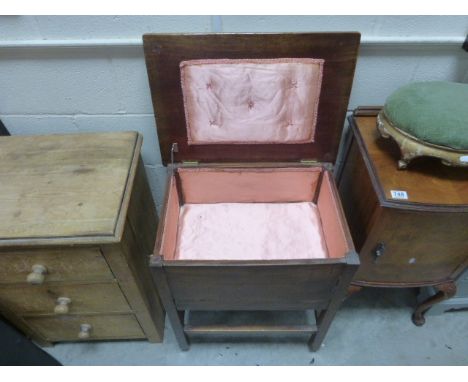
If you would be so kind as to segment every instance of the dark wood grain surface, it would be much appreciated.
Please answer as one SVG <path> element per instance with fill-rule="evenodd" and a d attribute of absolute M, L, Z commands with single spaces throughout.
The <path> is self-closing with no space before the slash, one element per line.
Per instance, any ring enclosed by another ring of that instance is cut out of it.
<path fill-rule="evenodd" d="M 352 84 L 360 38 L 360 33 L 292 33 L 288 34 L 226 34 L 192 35 L 148 34 L 143 36 L 145 56 L 157 126 L 163 164 L 170 162 L 170 151 L 172 143 L 177 143 L 180 151 L 175 154 L 175 161 L 192 160 L 211 162 L 297 161 L 303 159 L 314 159 L 324 162 L 335 162 L 336 156 Z M 240 58 L 286 58 L 321 58 L 325 61 L 315 138 L 315 142 L 307 144 L 197 145 L 188 145 L 181 86 L 179 65 L 182 60 L 225 58 L 231 59 Z"/>
<path fill-rule="evenodd" d="M 178 310 L 274 310 L 322 309 L 326 307 L 332 291 L 345 266 L 338 261 L 334 264 L 324 264 L 318 263 L 314 265 L 299 264 L 295 265 L 270 265 L 265 264 L 258 266 L 227 266 L 220 261 L 217 265 L 199 266 L 179 266 L 171 267 L 168 263 L 164 267 L 174 300 Z"/>

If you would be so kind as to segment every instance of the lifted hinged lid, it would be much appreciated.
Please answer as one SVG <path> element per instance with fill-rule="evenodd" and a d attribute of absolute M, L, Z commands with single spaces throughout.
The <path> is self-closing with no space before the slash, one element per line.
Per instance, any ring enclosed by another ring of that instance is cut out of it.
<path fill-rule="evenodd" d="M 164 164 L 171 162 L 171 148 L 177 147 L 173 156 L 174 161 L 225 162 L 266 162 L 312 160 L 323 162 L 335 162 L 352 84 L 360 38 L 360 33 L 345 33 L 232 34 L 187 35 L 149 34 L 143 36 L 145 55 L 162 157 Z"/>

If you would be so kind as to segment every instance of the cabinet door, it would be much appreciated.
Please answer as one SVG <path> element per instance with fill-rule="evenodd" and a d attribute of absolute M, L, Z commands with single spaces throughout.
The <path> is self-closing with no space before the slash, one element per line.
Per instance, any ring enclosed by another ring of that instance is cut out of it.
<path fill-rule="evenodd" d="M 458 267 L 468 260 L 468 214 L 463 213 L 405 211 L 385 208 L 379 219 L 360 252 L 361 266 L 355 277 L 355 281 L 389 284 L 409 283 L 422 284 L 431 284 L 450 279 Z"/>

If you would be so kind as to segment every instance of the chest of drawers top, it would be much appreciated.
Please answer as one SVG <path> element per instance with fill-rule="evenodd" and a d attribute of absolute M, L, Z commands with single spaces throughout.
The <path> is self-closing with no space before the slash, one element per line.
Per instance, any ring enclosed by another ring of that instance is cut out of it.
<path fill-rule="evenodd" d="M 123 132 L 119 133 L 99 133 L 38 136 L 22 136 L 0 137 L 0 248 L 14 246 L 111 243 L 120 241 L 128 206 L 128 201 L 141 147 L 141 137 L 135 132 Z"/>

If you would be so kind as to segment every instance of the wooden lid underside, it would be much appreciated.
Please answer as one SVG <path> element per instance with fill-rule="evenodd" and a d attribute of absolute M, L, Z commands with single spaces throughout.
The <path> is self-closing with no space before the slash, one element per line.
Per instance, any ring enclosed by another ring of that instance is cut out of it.
<path fill-rule="evenodd" d="M 163 163 L 170 163 L 172 144 L 177 143 L 178 151 L 174 156 L 174 161 L 178 162 L 192 160 L 203 162 L 261 162 L 298 161 L 304 159 L 311 159 L 323 162 L 335 162 L 351 88 L 360 38 L 359 33 L 292 33 L 290 34 L 222 34 L 200 35 L 163 35 L 151 34 L 143 36 L 146 61 Z M 230 60 L 283 59 L 285 58 L 323 60 L 323 74 L 313 142 L 304 143 L 206 144 L 188 144 L 188 137 L 181 83 L 180 62 L 196 60 L 226 59 Z"/>

